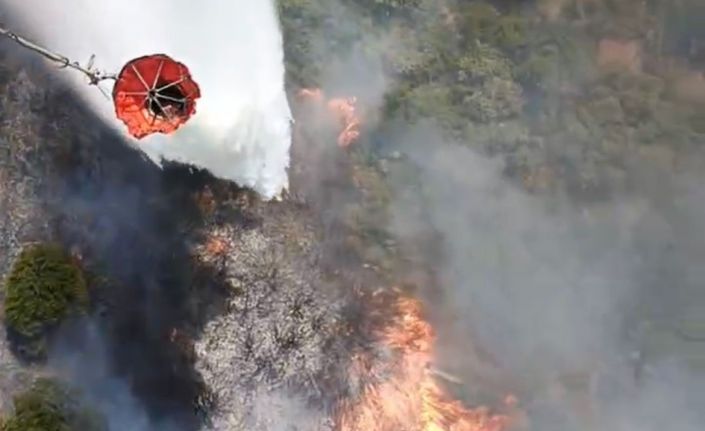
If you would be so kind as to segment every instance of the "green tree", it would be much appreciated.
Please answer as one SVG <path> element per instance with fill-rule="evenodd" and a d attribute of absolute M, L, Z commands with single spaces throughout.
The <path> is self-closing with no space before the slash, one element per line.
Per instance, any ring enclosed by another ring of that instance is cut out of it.
<path fill-rule="evenodd" d="M 4 285 L 4 309 L 5 323 L 9 330 L 23 340 L 26 348 L 33 351 L 29 356 L 40 355 L 46 334 L 66 317 L 85 308 L 88 302 L 86 281 L 82 270 L 61 247 L 49 244 L 33 245 L 22 251 L 14 263 Z"/>
<path fill-rule="evenodd" d="M 0 425 L 0 431 L 106 431 L 107 427 L 104 417 L 93 410 L 82 405 L 77 392 L 69 389 L 64 385 L 54 380 L 48 379 L 38 379 L 29 390 L 15 397 L 13 401 L 15 412 Z"/>

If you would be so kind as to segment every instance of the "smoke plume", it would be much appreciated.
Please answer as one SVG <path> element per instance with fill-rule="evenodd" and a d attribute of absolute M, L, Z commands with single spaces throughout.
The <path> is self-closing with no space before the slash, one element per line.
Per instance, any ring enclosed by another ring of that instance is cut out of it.
<path fill-rule="evenodd" d="M 272 198 L 288 187 L 287 169 L 289 164 L 290 129 L 290 112 L 284 89 L 284 73 L 282 43 L 276 11 L 271 1 L 248 1 L 195 3 L 183 0 L 98 2 L 83 0 L 52 2 L 10 0 L 4 3 L 17 19 L 12 27 L 23 26 L 36 41 L 74 61 L 86 62 L 92 54 L 96 55 L 96 68 L 117 73 L 127 61 L 143 55 L 164 53 L 187 65 L 201 88 L 202 98 L 198 100 L 196 116 L 173 136 L 152 136 L 139 141 L 126 137 L 133 146 L 141 150 L 155 163 L 161 164 L 162 159 L 190 164 L 207 169 L 216 176 L 253 188 L 267 198 Z M 115 119 L 111 102 L 96 89 L 86 85 L 85 78 L 71 71 L 65 71 L 65 76 L 106 123 L 123 132 L 123 125 Z M 109 95 L 109 84 L 103 84 L 104 89 Z"/>
<path fill-rule="evenodd" d="M 631 179 L 629 192 L 617 191 L 598 203 L 582 204 L 570 194 L 532 195 L 506 177 L 505 161 L 481 153 L 481 139 L 455 142 L 431 124 L 412 125 L 403 120 L 379 133 L 371 123 L 365 124 L 378 157 L 398 152 L 418 171 L 419 190 L 409 191 L 409 174 L 396 176 L 392 166 L 386 176 L 395 187 L 391 230 L 402 240 L 437 233 L 441 253 L 432 257 L 438 284 L 426 286 L 420 291 L 431 307 L 441 346 L 438 366 L 462 378 L 468 402 L 481 402 L 482 389 L 516 392 L 536 430 L 693 430 L 703 425 L 703 375 L 686 363 L 702 354 L 696 346 L 688 359 L 681 342 L 665 336 L 668 346 L 653 346 L 653 333 L 667 333 L 698 314 L 701 323 L 703 306 L 701 263 L 703 240 L 702 178 L 658 170 L 645 159 L 634 156 L 625 169 Z M 377 68 L 365 66 L 363 74 L 348 73 L 359 63 L 355 44 L 321 72 L 323 89 L 363 89 L 365 111 L 377 113 L 382 94 L 393 89 L 394 83 Z M 354 26 L 356 15 L 335 3 L 332 23 L 311 46 L 325 45 L 326 31 Z M 366 33 L 359 45 L 385 46 L 388 53 L 403 50 L 404 44 L 381 31 L 377 34 Z M 566 153 L 582 151 L 578 142 L 561 142 Z"/>
<path fill-rule="evenodd" d="M 408 217 L 419 202 L 397 202 L 395 228 L 400 235 L 414 235 L 418 229 L 434 229 L 442 240 L 442 257 L 438 261 L 443 299 L 430 289 L 424 294 L 436 307 L 441 334 L 446 334 L 439 365 L 460 375 L 473 392 L 473 382 L 482 382 L 484 369 L 478 364 L 477 346 L 490 355 L 492 363 L 510 382 L 501 389 L 511 389 L 524 396 L 531 420 L 542 429 L 633 430 L 663 428 L 690 431 L 702 423 L 702 401 L 692 394 L 703 390 L 703 380 L 684 364 L 677 349 L 664 358 L 648 358 L 647 372 L 636 378 L 640 365 L 636 360 L 644 347 L 635 329 L 647 318 L 637 312 L 646 303 L 658 301 L 666 319 L 674 322 L 688 310 L 675 298 L 684 294 L 677 271 L 668 281 L 673 287 L 666 299 L 649 280 L 664 269 L 650 265 L 668 257 L 664 244 L 678 243 L 677 234 L 667 231 L 674 220 L 651 202 L 623 195 L 604 205 L 601 216 L 575 207 L 565 198 L 549 201 L 528 195 L 502 176 L 502 162 L 481 156 L 470 149 L 445 143 L 438 135 L 427 130 L 403 135 L 406 152 L 419 165 L 425 192 L 425 221 Z M 587 386 L 588 399 L 572 400 L 564 385 L 573 376 Z M 667 265 L 685 265 L 689 258 L 683 253 Z M 685 193 L 678 197 L 689 202 L 695 196 Z M 693 218 L 692 230 L 703 224 Z M 581 407 L 592 411 L 583 417 Z"/>

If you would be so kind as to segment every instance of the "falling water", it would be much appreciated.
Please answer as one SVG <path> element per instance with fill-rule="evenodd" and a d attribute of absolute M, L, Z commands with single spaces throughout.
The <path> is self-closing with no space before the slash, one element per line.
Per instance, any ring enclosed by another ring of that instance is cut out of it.
<path fill-rule="evenodd" d="M 187 65 L 201 88 L 202 98 L 198 101 L 196 115 L 173 135 L 153 135 L 138 141 L 126 135 L 127 140 L 157 164 L 164 160 L 181 162 L 205 168 L 215 175 L 254 189 L 266 198 L 272 198 L 288 187 L 288 175 L 291 114 L 284 90 L 284 73 L 282 39 L 275 7 L 270 0 L 209 0 L 201 2 L 190 0 L 67 0 L 57 1 L 35 0 L 2 0 L 17 19 L 14 24 L 21 27 L 37 42 L 76 61 L 85 63 L 92 54 L 96 54 L 95 67 L 110 72 L 118 72 L 127 61 L 146 54 L 164 53 Z M 124 126 L 115 118 L 112 103 L 96 88 L 88 86 L 85 77 L 75 71 L 61 71 L 90 106 L 109 124 L 124 134 Z M 101 84 L 109 95 L 112 84 Z"/>

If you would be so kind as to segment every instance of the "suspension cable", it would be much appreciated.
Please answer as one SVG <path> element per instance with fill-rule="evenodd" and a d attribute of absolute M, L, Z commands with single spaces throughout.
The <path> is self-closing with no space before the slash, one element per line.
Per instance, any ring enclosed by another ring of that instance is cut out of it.
<path fill-rule="evenodd" d="M 15 42 L 21 46 L 39 54 L 49 60 L 60 65 L 60 68 L 70 68 L 78 71 L 84 74 L 89 80 L 89 85 L 93 85 L 98 86 L 99 83 L 106 80 L 117 80 L 116 74 L 109 74 L 93 68 L 93 62 L 96 55 L 91 55 L 87 66 L 83 67 L 77 62 L 71 62 L 69 58 L 51 51 L 24 38 L 9 30 L 0 22 L 0 35 L 4 36 Z"/>

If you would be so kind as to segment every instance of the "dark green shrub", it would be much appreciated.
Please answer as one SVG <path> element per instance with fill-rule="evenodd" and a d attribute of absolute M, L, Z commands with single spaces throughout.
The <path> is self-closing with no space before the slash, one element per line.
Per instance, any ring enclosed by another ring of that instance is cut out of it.
<path fill-rule="evenodd" d="M 11 333 L 26 341 L 27 347 L 39 354 L 43 350 L 44 338 L 48 330 L 56 326 L 62 319 L 86 306 L 88 301 L 86 282 L 82 270 L 63 249 L 54 245 L 43 244 L 32 246 L 23 250 L 16 260 L 5 282 L 4 297 L 4 309 L 5 323 Z"/>
<path fill-rule="evenodd" d="M 55 381 L 48 379 L 38 379 L 29 390 L 19 395 L 14 398 L 14 410 L 13 415 L 0 425 L 0 431 L 102 431 L 107 429 L 104 418 L 92 410 L 81 405 L 78 399 L 78 394 Z"/>

